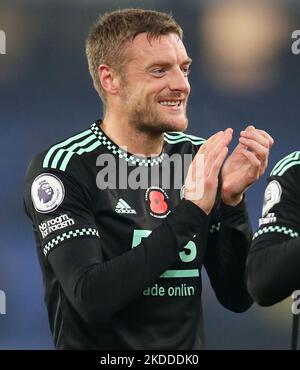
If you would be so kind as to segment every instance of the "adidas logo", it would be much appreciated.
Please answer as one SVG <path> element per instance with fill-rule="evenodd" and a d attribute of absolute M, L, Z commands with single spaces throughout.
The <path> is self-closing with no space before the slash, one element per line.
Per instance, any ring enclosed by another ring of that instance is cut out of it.
<path fill-rule="evenodd" d="M 122 214 L 136 214 L 136 211 L 129 206 L 121 197 L 116 205 L 115 212 Z"/>

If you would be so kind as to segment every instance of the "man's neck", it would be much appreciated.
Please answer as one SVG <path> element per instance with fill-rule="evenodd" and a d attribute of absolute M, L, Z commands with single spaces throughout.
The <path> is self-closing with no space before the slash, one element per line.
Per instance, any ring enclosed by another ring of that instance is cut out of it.
<path fill-rule="evenodd" d="M 108 114 L 106 114 L 104 119 L 101 125 L 101 128 L 106 135 L 120 147 L 128 152 L 133 154 L 147 157 L 154 156 L 158 156 L 161 154 L 163 146 L 163 135 L 158 133 L 143 132 L 138 130 L 129 123 L 124 120 L 115 118 Z"/>

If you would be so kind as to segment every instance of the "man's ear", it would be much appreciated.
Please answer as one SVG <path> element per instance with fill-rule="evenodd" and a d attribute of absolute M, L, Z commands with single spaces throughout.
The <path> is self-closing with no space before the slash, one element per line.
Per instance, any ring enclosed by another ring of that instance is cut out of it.
<path fill-rule="evenodd" d="M 105 64 L 101 64 L 98 69 L 98 76 L 103 89 L 107 94 L 111 94 L 115 95 L 119 90 L 120 82 L 119 77 L 115 71 L 109 66 Z"/>

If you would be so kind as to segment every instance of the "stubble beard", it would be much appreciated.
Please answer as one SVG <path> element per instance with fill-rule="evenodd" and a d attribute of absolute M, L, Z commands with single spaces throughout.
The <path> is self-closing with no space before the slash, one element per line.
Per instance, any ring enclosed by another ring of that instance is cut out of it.
<path fill-rule="evenodd" d="M 154 134 L 161 134 L 165 132 L 172 131 L 185 131 L 188 124 L 188 120 L 185 111 L 184 118 L 181 118 L 182 123 L 178 124 L 178 117 L 170 117 L 163 118 L 164 115 L 159 112 L 155 111 L 149 104 L 143 106 L 137 103 L 130 107 L 129 116 L 130 122 L 135 128 L 137 130 L 141 132 L 148 132 Z"/>
<path fill-rule="evenodd" d="M 178 118 L 174 114 L 174 118 L 170 117 L 163 117 L 164 115 L 153 108 L 150 103 L 141 104 L 138 99 L 132 99 L 135 94 L 131 94 L 127 86 L 124 90 L 124 95 L 125 109 L 126 109 L 130 124 L 138 131 L 143 133 L 147 133 L 151 135 L 157 136 L 169 131 L 185 131 L 188 125 L 188 121 L 186 109 L 187 105 L 187 99 L 185 105 L 184 117 L 181 119 L 183 123 L 178 124 Z M 167 116 L 167 112 L 165 115 Z"/>

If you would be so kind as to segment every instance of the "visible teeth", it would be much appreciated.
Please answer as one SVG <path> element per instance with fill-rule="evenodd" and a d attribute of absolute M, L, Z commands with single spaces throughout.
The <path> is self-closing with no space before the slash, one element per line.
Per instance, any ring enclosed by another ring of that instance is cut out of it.
<path fill-rule="evenodd" d="M 179 101 L 163 101 L 159 103 L 162 105 L 173 106 L 179 106 L 181 102 Z"/>

